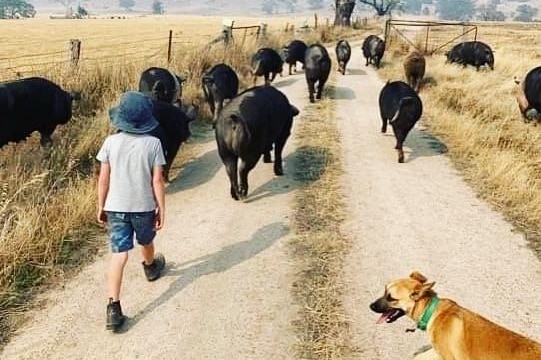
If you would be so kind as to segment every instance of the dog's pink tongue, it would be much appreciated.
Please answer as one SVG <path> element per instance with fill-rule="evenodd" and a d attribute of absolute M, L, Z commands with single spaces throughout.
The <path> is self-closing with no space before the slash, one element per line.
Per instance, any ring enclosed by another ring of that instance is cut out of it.
<path fill-rule="evenodd" d="M 389 313 L 385 313 L 381 315 L 379 319 L 378 319 L 376 323 L 379 324 L 388 322 L 386 321 L 388 317 L 391 313 L 392 312 L 387 312 Z"/>

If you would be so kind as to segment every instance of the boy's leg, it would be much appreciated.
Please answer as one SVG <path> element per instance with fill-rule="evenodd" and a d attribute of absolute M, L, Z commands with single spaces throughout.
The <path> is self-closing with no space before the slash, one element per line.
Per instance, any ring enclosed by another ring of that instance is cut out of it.
<path fill-rule="evenodd" d="M 123 272 L 128 259 L 128 252 L 115 253 L 112 253 L 107 277 L 108 297 L 113 299 L 113 301 L 118 301 L 121 288 L 122 280 L 123 276 Z"/>
<path fill-rule="evenodd" d="M 153 281 L 158 279 L 161 275 L 161 273 L 165 266 L 165 258 L 162 253 L 154 253 L 154 247 L 153 242 L 142 246 L 141 250 L 144 261 L 142 263 L 145 275 L 148 281 Z"/>
<path fill-rule="evenodd" d="M 143 260 L 145 265 L 150 265 L 153 263 L 154 259 L 154 244 L 152 241 L 151 243 L 144 245 L 142 245 L 141 250 Z"/>
<path fill-rule="evenodd" d="M 107 212 L 108 223 L 110 231 L 111 250 L 112 252 L 107 277 L 107 282 L 108 302 L 106 314 L 106 328 L 114 331 L 119 329 L 123 324 L 126 318 L 122 312 L 119 299 L 124 269 L 128 259 L 128 251 L 133 248 L 133 228 L 130 222 L 128 213 Z"/>
<path fill-rule="evenodd" d="M 123 272 L 128 259 L 128 251 L 118 253 L 113 253 L 111 257 L 107 279 L 108 291 L 109 299 L 106 314 L 106 328 L 114 331 L 120 328 L 123 324 L 126 318 L 123 314 L 120 303 L 119 296 L 122 282 Z"/>
<path fill-rule="evenodd" d="M 155 249 L 153 241 L 156 234 L 154 227 L 155 219 L 155 211 L 139 213 L 133 216 L 132 223 L 134 228 L 137 241 L 142 247 L 141 250 L 143 260 L 142 264 L 144 269 L 145 275 L 148 281 L 153 281 L 159 278 L 165 265 L 165 259 L 163 255 L 159 253 L 155 253 Z"/>

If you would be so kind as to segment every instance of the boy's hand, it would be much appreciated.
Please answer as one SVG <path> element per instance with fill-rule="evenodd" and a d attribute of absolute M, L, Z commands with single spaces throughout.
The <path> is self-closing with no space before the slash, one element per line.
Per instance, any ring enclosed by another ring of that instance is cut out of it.
<path fill-rule="evenodd" d="M 97 216 L 97 220 L 100 225 L 105 226 L 105 225 L 107 222 L 107 215 L 103 208 L 99 208 L 98 211 Z"/>
<path fill-rule="evenodd" d="M 155 225 L 154 227 L 156 231 L 160 230 L 163 228 L 164 220 L 164 211 L 161 211 L 158 207 L 155 212 Z"/>

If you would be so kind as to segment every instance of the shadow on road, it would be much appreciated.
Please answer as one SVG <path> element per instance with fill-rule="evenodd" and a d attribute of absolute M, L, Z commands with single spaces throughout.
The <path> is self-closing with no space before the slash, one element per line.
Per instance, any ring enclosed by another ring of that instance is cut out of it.
<path fill-rule="evenodd" d="M 356 99 L 356 95 L 354 91 L 350 88 L 331 85 L 327 87 L 328 91 L 327 94 L 330 99 L 339 100 L 351 100 Z"/>
<path fill-rule="evenodd" d="M 190 122 L 190 129 L 191 135 L 187 141 L 188 143 L 201 144 L 210 142 L 214 140 L 214 133 L 211 128 L 210 120 L 207 122 L 199 120 Z"/>
<path fill-rule="evenodd" d="M 419 157 L 434 156 L 440 155 L 445 153 L 449 150 L 446 145 L 433 135 L 421 128 L 413 128 L 406 140 L 406 145 L 411 149 L 409 152 L 409 156 L 406 157 L 406 163 L 414 160 Z"/>
<path fill-rule="evenodd" d="M 171 284 L 167 290 L 128 320 L 126 325 L 120 331 L 125 332 L 135 325 L 151 312 L 168 301 L 186 287 L 201 277 L 210 274 L 224 272 L 264 251 L 289 233 L 289 229 L 285 223 L 278 222 L 267 225 L 261 228 L 254 233 L 250 239 L 223 248 L 218 252 L 211 254 L 182 263 L 169 262 L 166 266 L 164 277 L 174 277 L 177 279 Z"/>
<path fill-rule="evenodd" d="M 193 188 L 202 184 L 212 179 L 219 170 L 222 165 L 222 163 L 217 153 L 216 149 L 209 151 L 195 159 L 183 165 L 181 171 L 169 185 L 166 190 L 166 194 L 171 194 L 176 192 Z"/>
<path fill-rule="evenodd" d="M 365 70 L 359 69 L 352 69 L 348 70 L 346 67 L 346 72 L 345 76 L 352 75 L 367 75 L 367 72 Z"/>
<path fill-rule="evenodd" d="M 274 82 L 273 85 L 279 88 L 282 87 L 286 87 L 291 85 L 297 82 L 302 79 L 300 77 L 292 78 L 289 75 L 288 78 L 282 79 L 284 80 L 279 80 Z M 293 76 L 292 74 L 291 76 Z"/>
<path fill-rule="evenodd" d="M 296 149 L 295 151 L 284 158 L 285 176 L 273 178 L 253 191 L 248 193 L 248 198 L 242 202 L 251 203 L 267 197 L 287 193 L 303 186 L 307 186 L 310 183 L 318 180 L 325 171 L 329 158 L 329 152 L 327 148 L 309 146 L 305 146 Z M 257 166 L 268 166 L 272 175 L 272 164 L 261 163 Z"/>

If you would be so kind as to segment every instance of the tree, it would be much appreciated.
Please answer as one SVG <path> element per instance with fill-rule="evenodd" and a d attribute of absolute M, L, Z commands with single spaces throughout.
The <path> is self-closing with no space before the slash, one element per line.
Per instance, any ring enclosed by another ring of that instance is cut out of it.
<path fill-rule="evenodd" d="M 477 10 L 478 16 L 481 20 L 488 21 L 504 21 L 505 19 L 505 15 L 502 11 L 498 11 L 496 7 L 496 5 L 491 4 L 489 5 L 483 5 L 479 6 Z"/>
<path fill-rule="evenodd" d="M 28 18 L 29 17 L 34 17 L 36 13 L 35 9 L 33 5 L 22 0 L 2 0 L 0 3 L 0 19 L 10 19 L 22 17 Z"/>
<path fill-rule="evenodd" d="M 387 14 L 392 10 L 396 8 L 400 5 L 401 1 L 399 0 L 359 0 L 360 3 L 368 5 L 374 8 L 379 16 L 383 16 Z"/>
<path fill-rule="evenodd" d="M 438 13 L 438 17 L 442 19 L 451 20 L 460 20 L 462 21 L 471 19 L 473 17 L 475 8 L 472 0 L 438 0 L 436 8 Z"/>
<path fill-rule="evenodd" d="M 78 18 L 84 18 L 88 16 L 89 15 L 87 10 L 79 4 L 77 8 L 77 12 L 76 13 Z"/>
<path fill-rule="evenodd" d="M 119 0 L 118 3 L 120 7 L 125 9 L 127 11 L 131 11 L 133 6 L 135 5 L 135 1 L 133 0 Z"/>
<path fill-rule="evenodd" d="M 160 15 L 164 13 L 163 3 L 159 0 L 154 0 L 152 4 L 152 13 L 156 15 Z"/>
<path fill-rule="evenodd" d="M 355 6 L 356 0 L 335 0 L 335 18 L 334 25 L 351 26 L 351 15 Z"/>
<path fill-rule="evenodd" d="M 519 5 L 516 10 L 516 14 L 514 18 L 515 21 L 529 22 L 533 21 L 533 17 L 537 14 L 538 10 L 538 9 L 526 4 L 522 4 L 524 5 Z"/>
<path fill-rule="evenodd" d="M 320 9 L 324 7 L 324 0 L 308 0 L 309 8 L 313 10 Z"/>

